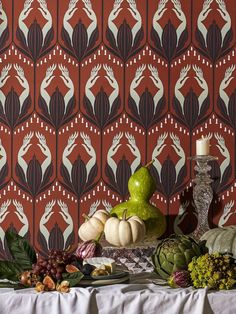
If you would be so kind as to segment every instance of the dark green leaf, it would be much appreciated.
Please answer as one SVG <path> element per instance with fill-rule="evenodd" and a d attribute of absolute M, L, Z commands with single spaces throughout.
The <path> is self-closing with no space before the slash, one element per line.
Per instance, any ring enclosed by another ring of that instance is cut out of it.
<path fill-rule="evenodd" d="M 31 245 L 30 245 L 26 239 L 13 232 L 9 230 L 6 233 L 6 239 L 8 247 L 13 257 L 17 263 L 18 264 L 19 264 L 23 271 L 24 270 L 30 270 L 32 267 L 32 263 L 36 263 L 37 259 L 35 251 Z"/>
<path fill-rule="evenodd" d="M 65 280 L 69 282 L 71 287 L 72 287 L 78 284 L 80 281 L 84 276 L 82 272 L 78 271 L 77 272 L 69 273 L 64 273 L 62 274 L 63 280 Z"/>
<path fill-rule="evenodd" d="M 6 279 L 14 281 L 18 281 L 19 279 L 18 277 L 22 270 L 21 266 L 14 262 L 8 261 L 0 261 L 0 279 Z"/>
<path fill-rule="evenodd" d="M 23 289 L 27 288 L 26 287 L 19 283 L 4 282 L 0 282 L 0 288 L 14 288 L 16 290 Z"/>

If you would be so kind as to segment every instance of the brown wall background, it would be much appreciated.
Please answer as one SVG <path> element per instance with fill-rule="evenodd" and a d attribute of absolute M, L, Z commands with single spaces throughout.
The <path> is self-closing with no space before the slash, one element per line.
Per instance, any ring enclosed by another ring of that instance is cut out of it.
<path fill-rule="evenodd" d="M 104 207 L 108 209 L 128 197 L 127 182 L 131 174 L 142 164 L 155 160 L 151 170 L 157 184 L 157 189 L 151 200 L 167 216 L 168 226 L 167 234 L 174 232 L 190 233 L 196 227 L 196 216 L 191 199 L 191 181 L 194 176 L 193 166 L 187 158 L 195 154 L 195 142 L 202 134 L 211 136 L 211 154 L 218 157 L 212 164 L 214 199 L 209 217 L 212 226 L 235 224 L 235 130 L 236 126 L 235 51 L 235 0 L 229 0 L 145 0 L 80 0 L 38 0 L 14 1 L 2 0 L 0 4 L 0 156 L 0 250 L 2 258 L 8 254 L 5 250 L 5 231 L 12 227 L 21 235 L 28 237 L 39 251 L 46 252 L 50 248 L 64 248 L 78 242 L 78 228 L 82 221 L 82 214 Z"/>

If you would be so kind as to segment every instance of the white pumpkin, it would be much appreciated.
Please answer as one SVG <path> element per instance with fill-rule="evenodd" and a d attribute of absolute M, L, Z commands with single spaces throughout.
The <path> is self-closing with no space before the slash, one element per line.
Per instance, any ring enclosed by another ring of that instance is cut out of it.
<path fill-rule="evenodd" d="M 110 218 L 106 221 L 104 229 L 105 237 L 107 241 L 111 244 L 115 246 L 121 247 L 125 247 L 138 242 L 142 241 L 145 235 L 146 231 L 145 225 L 143 221 L 137 216 L 132 216 L 127 219 L 126 218 L 126 211 L 127 213 L 126 209 L 123 214 L 123 216 L 121 220 L 119 218 L 113 217 Z"/>
<path fill-rule="evenodd" d="M 104 209 L 100 209 L 102 210 L 98 210 L 90 217 L 89 217 L 85 215 L 84 216 L 86 219 L 84 223 L 80 226 L 79 231 L 79 235 L 80 239 L 84 241 L 93 240 L 97 239 L 102 232 L 103 232 L 105 223 L 110 216 L 108 212 Z"/>
<path fill-rule="evenodd" d="M 216 228 L 208 230 L 201 238 L 201 240 L 206 240 L 206 245 L 209 250 L 209 253 L 216 252 L 225 253 L 229 253 L 233 254 L 233 257 L 236 258 L 236 225 L 231 225 L 233 226 L 229 226 L 221 228 Z"/>

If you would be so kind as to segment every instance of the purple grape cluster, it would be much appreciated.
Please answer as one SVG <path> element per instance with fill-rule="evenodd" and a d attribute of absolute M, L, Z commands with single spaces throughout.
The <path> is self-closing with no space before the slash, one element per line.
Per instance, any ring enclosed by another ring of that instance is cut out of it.
<path fill-rule="evenodd" d="M 36 263 L 32 265 L 33 274 L 34 274 L 43 278 L 47 275 L 51 277 L 53 279 L 57 281 L 61 280 L 62 278 L 62 273 L 66 273 L 66 265 L 70 264 L 75 261 L 76 261 L 76 256 L 73 254 L 60 250 L 50 250 L 47 258 L 43 257 L 39 257 Z"/>

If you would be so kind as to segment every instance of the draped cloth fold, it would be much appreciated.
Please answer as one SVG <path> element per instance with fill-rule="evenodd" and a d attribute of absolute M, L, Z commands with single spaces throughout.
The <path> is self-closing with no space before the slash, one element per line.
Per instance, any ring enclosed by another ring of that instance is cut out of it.
<path fill-rule="evenodd" d="M 149 273 L 139 273 L 131 276 L 130 284 L 120 284 L 98 287 L 79 287 L 71 288 L 70 293 L 60 293 L 55 291 L 51 292 L 39 293 L 35 292 L 33 288 L 15 291 L 11 289 L 0 289 L 0 314 L 46 314 L 68 314 L 72 313 L 85 314 L 145 314 L 155 314 L 159 313 L 164 314 L 218 314 L 222 313 L 227 314 L 236 313 L 234 302 L 236 295 L 236 290 L 226 291 L 210 292 L 206 289 L 196 289 L 191 288 L 179 289 L 173 289 L 166 286 L 159 286 L 153 283 L 157 278 L 155 274 Z"/>

